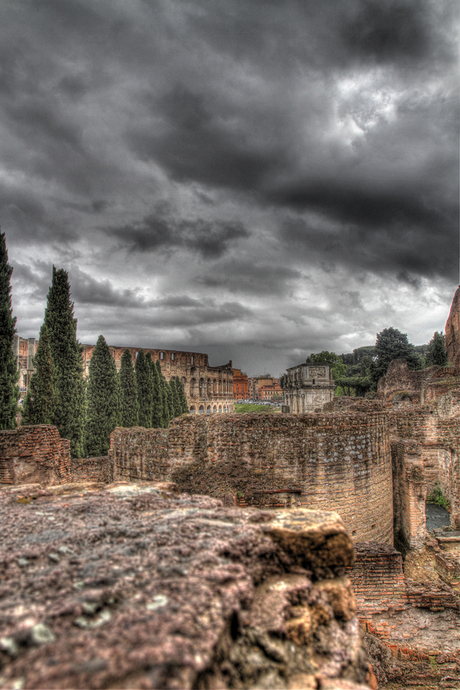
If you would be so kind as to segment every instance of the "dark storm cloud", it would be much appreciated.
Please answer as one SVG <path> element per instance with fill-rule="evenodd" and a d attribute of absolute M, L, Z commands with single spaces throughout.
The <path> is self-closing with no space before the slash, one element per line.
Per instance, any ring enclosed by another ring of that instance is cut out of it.
<path fill-rule="evenodd" d="M 301 279 L 302 275 L 300 271 L 286 266 L 280 266 L 275 263 L 263 263 L 259 261 L 237 260 L 231 259 L 221 263 L 212 269 L 208 269 L 204 275 L 200 275 L 195 278 L 195 282 L 200 285 L 215 289 L 224 287 L 232 293 L 245 293 L 249 296 L 258 296 L 275 297 L 289 294 L 295 282 Z"/>
<path fill-rule="evenodd" d="M 454 0 L 285 0 L 189 0 L 134 0 L 128 3 L 82 0 L 3 0 L 0 21 L 0 220 L 16 270 L 13 280 L 18 304 L 45 301 L 53 264 L 68 267 L 80 330 L 122 341 L 124 333 L 141 338 L 181 338 L 185 349 L 201 344 L 232 359 L 228 344 L 238 337 L 244 357 L 260 346 L 260 357 L 287 357 L 295 365 L 302 348 L 332 349 L 345 339 L 368 337 L 369 320 L 401 314 L 407 294 L 429 294 L 429 286 L 457 280 L 458 230 L 458 7 Z"/>
<path fill-rule="evenodd" d="M 200 219 L 192 221 L 177 221 L 171 218 L 163 218 L 157 215 L 149 215 L 136 223 L 106 230 L 107 234 L 117 238 L 120 242 L 119 247 L 127 249 L 131 252 L 155 251 L 161 249 L 170 250 L 176 248 L 183 248 L 200 254 L 204 259 L 214 259 L 222 256 L 231 244 L 235 243 L 238 239 L 248 237 L 249 233 L 241 222 L 230 222 L 218 221 L 210 222 Z"/>

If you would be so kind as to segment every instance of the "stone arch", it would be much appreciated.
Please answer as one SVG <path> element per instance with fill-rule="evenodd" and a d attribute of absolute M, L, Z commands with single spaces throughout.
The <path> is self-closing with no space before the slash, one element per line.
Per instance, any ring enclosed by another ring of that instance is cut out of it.
<path fill-rule="evenodd" d="M 191 378 L 190 385 L 190 395 L 191 397 L 195 397 L 197 393 L 197 382 L 195 378 Z"/>
<path fill-rule="evenodd" d="M 196 409 L 194 405 L 191 405 L 189 409 L 189 413 L 194 414 L 196 414 Z"/>
<path fill-rule="evenodd" d="M 204 406 L 202 405 L 200 405 L 198 410 L 198 414 L 204 414 Z"/>
<path fill-rule="evenodd" d="M 222 395 L 222 381 L 223 380 L 219 379 L 218 384 L 218 391 L 219 395 Z"/>
<path fill-rule="evenodd" d="M 213 413 L 217 413 L 217 407 L 215 404 L 213 407 Z"/>
<path fill-rule="evenodd" d="M 218 408 L 218 413 L 222 413 L 222 407 L 220 404 Z"/>
<path fill-rule="evenodd" d="M 205 393 L 205 383 L 204 378 L 200 378 L 199 383 L 199 397 L 202 398 L 204 397 Z"/>
<path fill-rule="evenodd" d="M 211 396 L 212 392 L 212 382 L 210 378 L 208 378 L 206 383 L 207 395 L 209 397 Z"/>
<path fill-rule="evenodd" d="M 217 392 L 217 381 L 214 377 L 213 382 L 213 393 L 216 394 L 217 394 L 218 390 Z"/>
<path fill-rule="evenodd" d="M 211 405 L 207 405 L 206 412 L 206 414 L 211 414 Z"/>

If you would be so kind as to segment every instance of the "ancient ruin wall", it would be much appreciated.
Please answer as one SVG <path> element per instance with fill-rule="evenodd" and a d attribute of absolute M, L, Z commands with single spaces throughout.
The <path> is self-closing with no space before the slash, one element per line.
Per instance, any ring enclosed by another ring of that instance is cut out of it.
<path fill-rule="evenodd" d="M 448 360 L 455 366 L 460 367 L 460 285 L 454 296 L 450 311 L 445 328 L 445 341 Z"/>
<path fill-rule="evenodd" d="M 353 414 L 310 415 L 241 415 L 180 418 L 171 422 L 167 436 L 155 436 L 151 430 L 117 430 L 112 434 L 110 456 L 114 469 L 114 480 L 135 476 L 139 479 L 172 479 L 184 491 L 209 495 L 220 498 L 227 504 L 249 505 L 262 508 L 299 507 L 338 511 L 354 540 L 393 543 L 392 484 L 391 459 L 386 415 L 382 412 L 369 415 Z"/>
<path fill-rule="evenodd" d="M 28 484 L 32 483 L 51 484 L 63 484 L 71 481 L 70 464 L 70 441 L 61 438 L 55 426 L 49 425 L 37 425 L 35 426 L 26 426 L 13 430 L 0 432 L 0 484 Z"/>

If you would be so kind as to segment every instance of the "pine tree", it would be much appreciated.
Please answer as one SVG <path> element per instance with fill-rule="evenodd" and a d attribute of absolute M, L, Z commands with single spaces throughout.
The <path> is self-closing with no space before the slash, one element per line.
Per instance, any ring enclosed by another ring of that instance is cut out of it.
<path fill-rule="evenodd" d="M 26 425 L 43 424 L 53 424 L 58 406 L 57 387 L 54 363 L 52 357 L 47 327 L 44 323 L 41 328 L 37 350 L 33 361 L 35 370 L 30 379 L 23 405 L 22 424 Z"/>
<path fill-rule="evenodd" d="M 188 404 L 183 385 L 179 378 L 177 378 L 176 386 L 179 398 L 181 405 L 181 413 L 184 414 L 188 414 L 189 412 Z"/>
<path fill-rule="evenodd" d="M 149 365 L 142 349 L 138 353 L 135 365 L 136 382 L 139 407 L 139 425 L 145 428 L 151 428 L 152 424 L 153 396 L 153 385 L 151 368 Z"/>
<path fill-rule="evenodd" d="M 448 361 L 445 346 L 445 337 L 443 333 L 435 332 L 433 337 L 429 343 L 426 355 L 426 366 L 438 365 L 443 366 L 447 366 Z"/>
<path fill-rule="evenodd" d="M 90 361 L 87 394 L 86 450 L 88 456 L 93 457 L 107 455 L 110 444 L 110 434 L 120 423 L 120 398 L 119 383 L 115 363 L 111 355 L 110 350 L 103 336 L 100 335 Z"/>
<path fill-rule="evenodd" d="M 54 423 L 57 427 L 61 436 L 70 440 L 71 457 L 83 457 L 85 448 L 84 438 L 86 407 L 85 386 L 83 375 L 82 350 L 76 338 L 76 320 L 74 316 L 74 306 L 70 299 L 70 288 L 67 271 L 61 269 L 57 270 L 53 265 L 52 284 L 48 293 L 47 306 L 45 312 L 45 323 L 48 333 L 52 358 L 54 362 L 59 403 L 55 410 Z"/>
<path fill-rule="evenodd" d="M 137 397 L 136 377 L 132 363 L 132 358 L 129 349 L 125 349 L 121 359 L 121 366 L 119 374 L 121 407 L 121 427 L 129 427 L 138 426 L 139 422 L 139 405 Z"/>
<path fill-rule="evenodd" d="M 6 245 L 5 235 L 3 232 L 0 236 L 0 430 L 14 429 L 15 425 L 15 418 L 18 412 L 19 389 L 17 385 L 19 377 L 19 372 L 13 352 L 16 318 L 12 316 L 11 289 L 10 281 L 13 269 L 8 263 L 8 256 Z"/>

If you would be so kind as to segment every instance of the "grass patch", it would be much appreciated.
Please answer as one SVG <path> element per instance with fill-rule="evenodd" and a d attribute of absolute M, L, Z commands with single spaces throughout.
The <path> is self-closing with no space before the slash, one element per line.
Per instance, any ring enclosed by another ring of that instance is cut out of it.
<path fill-rule="evenodd" d="M 272 413 L 280 408 L 266 405 L 245 403 L 234 403 L 234 413 L 248 413 L 252 412 L 261 413 L 259 412 L 268 413 Z"/>
<path fill-rule="evenodd" d="M 443 495 L 440 485 L 436 485 L 433 491 L 427 498 L 428 503 L 436 504 L 446 509 L 450 511 L 451 505 L 450 501 Z"/>

